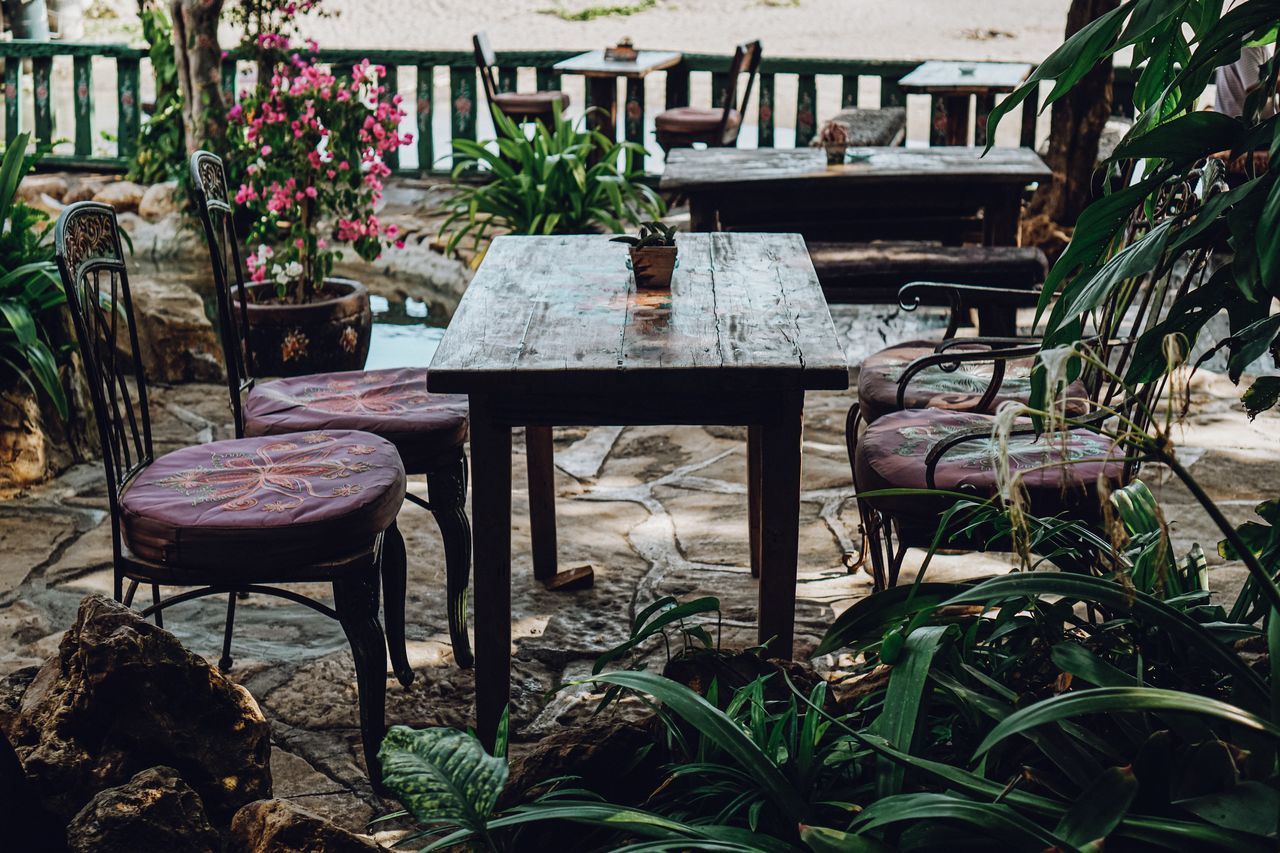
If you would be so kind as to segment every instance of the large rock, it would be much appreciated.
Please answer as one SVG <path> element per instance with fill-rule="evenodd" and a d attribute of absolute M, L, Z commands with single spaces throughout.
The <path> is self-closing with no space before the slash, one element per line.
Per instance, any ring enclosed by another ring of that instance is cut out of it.
<path fill-rule="evenodd" d="M 352 833 L 288 800 L 264 800 L 247 805 L 234 815 L 226 853 L 374 853 L 383 849 L 374 842 Z"/>
<path fill-rule="evenodd" d="M 130 282 L 135 315 L 138 322 L 139 342 L 144 370 L 149 380 L 165 382 L 204 381 L 216 382 L 224 376 L 221 346 L 214 328 L 205 312 L 203 301 L 193 289 L 182 283 L 140 277 Z M 127 346 L 126 338 L 120 342 L 122 348 Z"/>
<path fill-rule="evenodd" d="M 102 790 L 73 818 L 67 828 L 67 846 L 71 853 L 170 853 L 177 850 L 186 853 L 219 853 L 222 841 L 206 816 L 201 799 L 170 767 L 149 768 L 137 774 L 125 785 Z"/>
<path fill-rule="evenodd" d="M 109 183 L 102 187 L 94 197 L 94 201 L 111 205 L 118 212 L 136 212 L 146 191 L 144 187 L 133 182 L 121 180 Z"/>
<path fill-rule="evenodd" d="M 181 196 L 176 181 L 169 181 L 155 184 L 147 188 L 138 205 L 137 212 L 144 219 L 150 222 L 156 222 L 178 212 L 181 206 Z"/>
<path fill-rule="evenodd" d="M 242 805 L 271 795 L 269 726 L 251 695 L 181 645 L 173 635 L 140 618 L 137 612 L 97 594 L 82 600 L 75 624 L 63 637 L 57 656 L 49 660 L 26 691 L 9 735 L 44 806 L 67 821 L 101 789 L 127 783 L 136 772 L 159 765 L 173 767 L 200 796 L 214 825 L 225 826 Z"/>
<path fill-rule="evenodd" d="M 32 203 L 46 196 L 55 202 L 61 203 L 69 188 L 69 184 L 66 178 L 58 175 L 50 174 L 30 174 L 20 182 L 18 190 L 18 197 L 28 203 Z"/>
<path fill-rule="evenodd" d="M 513 757 L 508 784 L 503 797 L 503 805 L 513 805 L 529 792 L 548 780 L 569 775 L 581 777 L 582 786 L 599 794 L 610 802 L 625 804 L 641 804 L 656 789 L 662 778 L 661 761 L 656 745 L 655 722 L 652 717 L 644 721 L 615 718 L 594 718 L 583 724 L 563 729 L 538 741 L 529 751 Z"/>

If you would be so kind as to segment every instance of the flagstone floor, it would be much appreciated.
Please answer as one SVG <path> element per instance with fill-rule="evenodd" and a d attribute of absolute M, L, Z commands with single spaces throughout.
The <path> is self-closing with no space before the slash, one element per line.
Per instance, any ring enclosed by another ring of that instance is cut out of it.
<path fill-rule="evenodd" d="M 594 703 L 582 688 L 548 691 L 587 672 L 596 655 L 626 638 L 630 617 L 659 595 L 719 597 L 725 646 L 753 645 L 756 586 L 747 569 L 745 435 L 733 427 L 557 429 L 556 450 L 561 567 L 591 563 L 596 581 L 590 590 L 550 593 L 534 582 L 530 560 L 522 442 L 513 448 L 513 609 L 515 654 L 512 717 L 516 741 L 527 743 L 589 713 Z M 371 794 L 359 754 L 353 665 L 339 627 L 311 611 L 262 596 L 251 596 L 238 609 L 233 676 L 254 694 L 272 723 L 276 796 L 294 797 L 356 831 L 392 806 Z M 102 474 L 94 465 L 81 465 L 28 494 L 0 503 L 0 677 L 9 676 L 10 690 L 52 653 L 85 593 L 111 593 L 111 542 Z M 841 557 L 860 543 L 842 430 L 849 393 L 809 394 L 806 410 L 796 653 L 810 652 L 836 614 L 870 589 L 869 577 L 846 572 Z M 442 548 L 431 516 L 408 504 L 398 519 L 409 548 L 409 640 L 417 681 L 406 690 L 389 678 L 388 722 L 414 726 L 468 725 L 473 677 L 453 664 L 446 628 Z M 1180 432 L 1181 456 L 1237 523 L 1280 482 L 1280 418 L 1268 415 L 1248 423 L 1236 400 L 1239 392 L 1221 377 L 1203 373 L 1193 385 L 1193 414 Z M 159 451 L 230 435 L 224 386 L 190 384 L 157 389 L 152 403 Z M 1242 570 L 1215 557 L 1216 534 L 1182 489 L 1162 483 L 1161 471 L 1147 474 L 1163 501 L 1180 551 L 1199 541 L 1211 557 L 1213 587 L 1232 595 Z M 852 364 L 887 340 L 898 340 L 938 322 L 937 317 L 898 316 L 892 308 L 835 308 L 838 327 L 849 343 Z M 166 624 L 191 650 L 217 660 L 225 601 L 212 598 L 179 606 L 166 614 Z M 1006 555 L 962 554 L 938 557 L 930 577 L 967 577 L 1009 568 Z M 908 558 L 908 578 L 920 556 Z M 410 489 L 426 493 L 420 479 Z"/>

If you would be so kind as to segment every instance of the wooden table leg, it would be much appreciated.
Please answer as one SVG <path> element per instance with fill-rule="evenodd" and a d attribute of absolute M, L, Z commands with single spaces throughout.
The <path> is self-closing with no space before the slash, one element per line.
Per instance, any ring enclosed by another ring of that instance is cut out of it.
<path fill-rule="evenodd" d="M 592 109 L 588 116 L 588 125 L 591 129 L 600 131 L 611 140 L 617 140 L 617 77 L 587 77 L 588 107 Z"/>
<path fill-rule="evenodd" d="M 476 729 L 486 748 L 492 749 L 501 716 L 509 701 L 510 687 L 511 603 L 511 429 L 491 419 L 482 398 L 473 395 L 470 400 L 470 425 L 472 484 L 472 521 L 475 532 L 473 553 L 474 571 Z"/>
<path fill-rule="evenodd" d="M 789 391 L 775 402 L 776 417 L 761 427 L 761 490 L 762 494 L 761 523 L 762 532 L 758 638 L 762 645 L 768 640 L 770 657 L 791 658 L 793 651 L 799 528 L 803 391 Z"/>
<path fill-rule="evenodd" d="M 544 581 L 555 576 L 557 572 L 557 536 L 556 531 L 554 453 L 552 428 L 544 426 L 528 426 L 525 435 L 533 565 L 535 578 Z"/>
<path fill-rule="evenodd" d="M 689 196 L 690 224 L 690 230 L 694 232 L 711 232 L 720 230 L 718 218 L 718 206 L 716 201 L 712 198 L 707 197 L 702 194 Z"/>
<path fill-rule="evenodd" d="M 748 515 L 751 575 L 756 578 L 760 577 L 761 515 L 761 475 L 762 449 L 761 444 L 762 432 L 760 426 L 748 426 Z"/>

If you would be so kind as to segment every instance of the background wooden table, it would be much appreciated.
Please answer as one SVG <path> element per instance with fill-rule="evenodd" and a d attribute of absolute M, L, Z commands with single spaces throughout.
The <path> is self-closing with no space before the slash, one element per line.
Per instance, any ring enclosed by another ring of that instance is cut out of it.
<path fill-rule="evenodd" d="M 968 122 L 971 95 L 977 98 L 974 145 L 984 147 L 987 143 L 987 118 L 995 107 L 995 94 L 1013 92 L 1033 70 L 1031 64 L 1021 63 L 943 61 L 927 61 L 899 80 L 899 86 L 909 94 L 927 94 L 932 95 L 930 145 L 968 145 Z M 1022 145 L 1034 147 L 1034 138 L 1029 142 L 1024 139 Z M 1032 98 L 1028 102 L 1034 104 L 1039 100 Z"/>
<path fill-rule="evenodd" d="M 643 78 L 651 72 L 672 67 L 680 63 L 683 57 L 680 52 L 641 50 L 634 61 L 605 60 L 603 50 L 594 50 L 557 62 L 553 68 L 563 73 L 576 74 L 587 77 L 587 107 L 597 109 L 588 115 L 589 126 L 604 132 L 610 139 L 617 140 L 617 78 L 627 79 L 626 102 L 639 104 L 640 125 L 638 134 L 628 133 L 628 138 L 643 143 L 643 113 L 644 99 Z"/>
<path fill-rule="evenodd" d="M 474 548 L 475 654 L 478 732 L 490 744 L 510 689 L 511 449 L 512 426 L 671 424 L 748 425 L 749 529 L 753 569 L 759 576 L 759 639 L 781 658 L 792 654 L 799 515 L 802 416 L 805 390 L 847 388 L 848 378 L 844 355 L 802 238 L 793 234 L 681 234 L 679 264 L 669 293 L 638 293 L 625 266 L 627 248 L 603 236 L 501 237 L 493 242 L 457 310 L 429 369 L 430 390 L 470 394 Z"/>

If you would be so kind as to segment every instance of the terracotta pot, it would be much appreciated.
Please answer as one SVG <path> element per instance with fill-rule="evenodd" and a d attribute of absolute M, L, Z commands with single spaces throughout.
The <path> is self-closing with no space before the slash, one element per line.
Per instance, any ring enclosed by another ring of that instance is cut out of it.
<path fill-rule="evenodd" d="M 368 291 L 361 283 L 348 279 L 328 278 L 324 297 L 304 305 L 270 301 L 274 295 L 274 285 L 263 283 L 249 285 L 248 320 L 248 347 L 253 360 L 255 376 L 297 376 L 323 372 L 359 370 L 364 367 L 370 345 L 372 318 Z M 238 301 L 238 293 L 233 290 L 233 299 Z"/>
<path fill-rule="evenodd" d="M 640 248 L 630 247 L 630 265 L 634 274 L 637 290 L 669 290 L 677 259 L 677 247 L 673 246 L 652 247 Z"/>
<path fill-rule="evenodd" d="M 844 163 L 845 157 L 849 145 L 841 144 L 824 145 L 825 148 L 828 165 L 840 165 Z"/>

